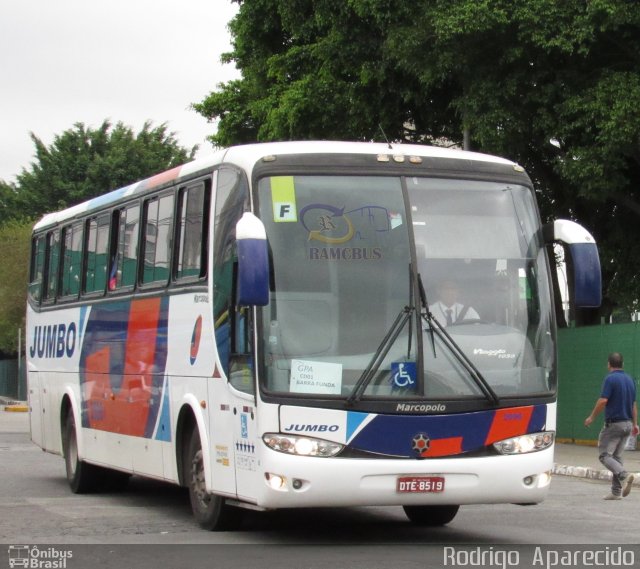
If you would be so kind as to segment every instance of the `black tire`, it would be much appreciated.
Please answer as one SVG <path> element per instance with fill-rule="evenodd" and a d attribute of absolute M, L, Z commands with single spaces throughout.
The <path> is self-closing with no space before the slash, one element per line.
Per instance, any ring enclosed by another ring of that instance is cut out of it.
<path fill-rule="evenodd" d="M 240 524 L 242 510 L 228 505 L 224 497 L 207 492 L 205 487 L 203 455 L 198 430 L 194 429 L 191 435 L 185 463 L 191 508 L 195 519 L 202 528 L 211 531 L 222 531 L 234 529 Z"/>
<path fill-rule="evenodd" d="M 444 506 L 403 506 L 405 513 L 411 522 L 416 525 L 433 527 L 445 525 L 452 521 L 456 515 L 459 509 L 459 505 L 446 505 Z"/>
<path fill-rule="evenodd" d="M 70 410 L 66 418 L 63 435 L 63 453 L 65 461 L 66 474 L 69 485 L 73 493 L 81 494 L 95 491 L 99 482 L 101 469 L 100 468 L 80 460 L 78 454 L 76 428 L 73 414 Z"/>

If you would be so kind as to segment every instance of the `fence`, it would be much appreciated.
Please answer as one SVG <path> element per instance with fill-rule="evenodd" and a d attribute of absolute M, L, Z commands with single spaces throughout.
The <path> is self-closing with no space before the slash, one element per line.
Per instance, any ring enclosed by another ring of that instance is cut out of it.
<path fill-rule="evenodd" d="M 607 355 L 615 351 L 623 354 L 625 371 L 635 378 L 637 387 L 640 374 L 640 324 L 633 323 L 593 326 L 559 329 L 558 334 L 558 362 L 559 382 L 557 435 L 560 440 L 568 440 L 576 442 L 596 442 L 601 425 L 602 416 L 588 428 L 584 426 L 584 420 L 590 413 L 599 396 L 603 380 L 607 372 Z"/>
<path fill-rule="evenodd" d="M 26 372 L 26 364 L 24 359 L 19 363 L 18 359 L 12 360 L 0 360 L 0 396 L 4 396 L 23 401 L 27 399 Z"/>

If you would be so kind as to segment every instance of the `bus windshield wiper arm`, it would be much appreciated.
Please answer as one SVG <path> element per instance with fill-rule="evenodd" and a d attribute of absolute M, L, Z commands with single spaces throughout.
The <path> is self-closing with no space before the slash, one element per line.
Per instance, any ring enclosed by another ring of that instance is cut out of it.
<path fill-rule="evenodd" d="M 414 306 L 405 306 L 399 313 L 375 352 L 368 365 L 356 383 L 351 394 L 347 399 L 347 404 L 351 405 L 359 400 L 382 363 L 384 359 L 400 334 L 405 325 L 415 311 Z"/>
<path fill-rule="evenodd" d="M 369 384 L 377 372 L 389 351 L 402 331 L 404 327 L 414 314 L 417 314 L 416 305 L 414 297 L 414 286 L 413 269 L 411 264 L 409 264 L 409 304 L 404 307 L 399 313 L 381 342 L 366 368 L 354 386 L 353 390 L 347 399 L 347 404 L 351 405 L 360 399 Z M 407 352 L 409 354 L 412 342 L 411 337 L 411 325 L 410 327 Z M 419 321 L 419 316 L 416 320 L 416 327 Z"/>
<path fill-rule="evenodd" d="M 446 330 L 431 313 L 426 306 L 421 316 L 429 326 L 431 333 L 436 335 L 465 369 L 473 380 L 483 393 L 488 400 L 495 405 L 499 404 L 499 398 L 495 392 L 475 365 L 468 357 L 462 349 Z"/>

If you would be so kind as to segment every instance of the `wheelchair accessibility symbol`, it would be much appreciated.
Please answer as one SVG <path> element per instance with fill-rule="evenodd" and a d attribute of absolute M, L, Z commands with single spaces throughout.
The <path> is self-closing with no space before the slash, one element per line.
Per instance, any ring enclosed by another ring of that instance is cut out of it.
<path fill-rule="evenodd" d="M 392 388 L 410 388 L 416 385 L 417 371 L 416 362 L 393 362 L 391 366 L 392 378 Z"/>

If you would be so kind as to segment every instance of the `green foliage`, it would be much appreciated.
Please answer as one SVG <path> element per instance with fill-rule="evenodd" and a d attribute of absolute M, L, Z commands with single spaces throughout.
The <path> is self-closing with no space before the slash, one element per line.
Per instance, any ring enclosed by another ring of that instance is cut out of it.
<path fill-rule="evenodd" d="M 16 205 L 17 191 L 14 185 L 0 180 L 0 226 L 6 221 L 14 218 L 19 215 L 19 211 Z"/>
<path fill-rule="evenodd" d="M 16 212 L 31 217 L 35 217 L 73 205 L 186 162 L 194 157 L 196 146 L 189 151 L 179 146 L 172 133 L 168 133 L 166 125 L 154 127 L 148 121 L 137 134 L 120 122 L 112 128 L 111 122 L 106 121 L 97 129 L 86 127 L 81 123 L 55 137 L 53 143 L 48 147 L 35 135 L 31 134 L 35 147 L 36 160 L 28 170 L 24 169 L 17 179 L 15 198 Z"/>
<path fill-rule="evenodd" d="M 30 247 L 30 237 L 33 224 L 28 222 L 9 221 L 0 227 L 0 257 L 2 261 L 0 268 L 0 353 L 7 355 L 16 353 L 18 346 L 18 331 L 20 326 L 24 327 L 24 323 Z"/>
<path fill-rule="evenodd" d="M 607 313 L 617 304 L 632 309 L 640 294 L 640 101 L 640 11 L 631 0 L 415 0 L 408 2 L 383 0 L 238 0 L 240 8 L 230 26 L 234 48 L 223 59 L 236 64 L 243 78 L 219 86 L 194 108 L 219 126 L 211 141 L 222 146 L 246 142 L 286 139 L 381 139 L 381 127 L 392 140 L 461 144 L 465 131 L 471 134 L 472 148 L 509 157 L 525 166 L 537 186 L 543 218 L 567 217 L 577 220 L 593 232 L 601 247 Z"/>

